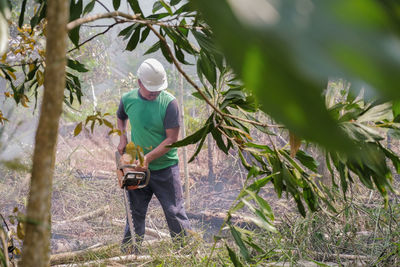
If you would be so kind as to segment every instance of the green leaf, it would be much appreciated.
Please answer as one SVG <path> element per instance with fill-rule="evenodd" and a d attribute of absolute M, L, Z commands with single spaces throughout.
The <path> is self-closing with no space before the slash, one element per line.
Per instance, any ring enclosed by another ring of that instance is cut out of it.
<path fill-rule="evenodd" d="M 226 249 L 227 247 L 229 257 L 231 261 L 235 267 L 243 267 L 243 265 L 240 261 L 238 257 L 234 251 L 226 244 L 225 243 Z"/>
<path fill-rule="evenodd" d="M 272 166 L 273 172 L 275 173 L 275 177 L 274 175 L 273 180 L 274 188 L 278 196 L 278 198 L 281 198 L 282 197 L 282 193 L 285 188 L 285 186 L 283 182 L 283 178 L 281 162 L 275 157 L 270 157 L 269 159 Z"/>
<path fill-rule="evenodd" d="M 140 14 L 138 13 L 142 14 L 143 17 L 143 13 L 140 8 L 138 0 L 128 0 L 128 2 L 130 6 L 135 13 L 136 14 Z"/>
<path fill-rule="evenodd" d="M 95 2 L 97 1 L 93 0 L 87 4 L 84 9 L 83 14 L 84 15 L 90 13 L 93 9 L 95 5 Z"/>
<path fill-rule="evenodd" d="M 181 0 L 171 0 L 170 3 L 171 6 L 177 5 L 180 1 L 181 3 Z"/>
<path fill-rule="evenodd" d="M 173 13 L 170 6 L 163 0 L 159 0 L 162 5 L 172 17 Z"/>
<path fill-rule="evenodd" d="M 158 11 L 163 8 L 163 6 L 160 1 L 155 1 L 157 2 L 154 2 L 152 10 L 152 13 L 156 13 Z"/>
<path fill-rule="evenodd" d="M 242 151 L 243 150 L 238 150 L 239 156 L 241 160 L 242 165 L 246 168 L 247 171 L 249 171 L 251 167 L 244 157 Z"/>
<path fill-rule="evenodd" d="M 318 172 L 318 167 L 319 163 L 310 155 L 304 151 L 300 150 L 298 150 L 296 154 L 296 159 L 299 160 L 300 163 L 305 166 L 309 169 L 314 172 Z"/>
<path fill-rule="evenodd" d="M 358 143 L 361 142 L 372 142 L 382 140 L 384 139 L 378 132 L 370 127 L 364 125 L 360 123 L 356 123 L 346 122 L 341 124 L 342 129 L 344 129 L 344 130 L 351 139 Z"/>
<path fill-rule="evenodd" d="M 155 52 L 160 49 L 161 45 L 160 41 L 157 42 L 150 47 L 144 54 L 145 55 Z"/>
<path fill-rule="evenodd" d="M 139 41 L 141 29 L 141 27 L 138 27 L 133 34 L 128 43 L 125 49 L 129 51 L 133 51 L 136 47 Z"/>
<path fill-rule="evenodd" d="M 393 101 L 392 106 L 392 110 L 395 123 L 396 122 L 400 122 L 400 101 Z"/>
<path fill-rule="evenodd" d="M 77 2 L 74 1 L 76 0 L 71 0 L 70 3 L 70 20 L 68 21 L 72 21 L 79 18 L 81 16 L 83 7 L 83 3 L 82 0 L 77 0 Z M 77 47 L 79 45 L 80 33 L 79 35 L 80 27 L 81 26 L 78 26 L 68 32 L 68 35 L 72 43 Z"/>
<path fill-rule="evenodd" d="M 198 154 L 200 152 L 205 140 L 207 135 L 204 135 L 201 139 L 198 145 L 197 146 L 196 150 L 192 156 L 189 160 L 188 163 L 192 162 Z"/>
<path fill-rule="evenodd" d="M 150 29 L 151 28 L 147 27 L 142 31 L 141 40 L 140 38 L 140 43 L 144 42 L 147 38 L 150 32 Z"/>
<path fill-rule="evenodd" d="M 250 185 L 245 188 L 247 189 L 243 191 L 238 197 L 242 197 L 246 194 L 249 194 L 246 192 L 250 191 L 253 192 L 257 192 L 273 179 L 273 177 L 277 174 L 272 174 L 266 177 L 262 178 L 261 178 L 255 181 Z"/>
<path fill-rule="evenodd" d="M 229 224 L 229 227 L 232 235 L 234 239 L 240 250 L 240 252 L 246 261 L 250 261 L 250 256 L 249 252 L 242 239 L 241 234 L 240 232 L 235 229 L 237 228 Z"/>
<path fill-rule="evenodd" d="M 199 31 L 193 30 L 191 30 L 192 33 L 196 40 L 200 46 L 200 47 L 204 49 L 204 51 L 212 52 L 217 52 L 217 50 L 213 42 L 208 36 L 203 33 Z"/>
<path fill-rule="evenodd" d="M 80 63 L 79 61 L 75 60 L 68 59 L 67 64 L 67 66 L 79 72 L 88 72 L 88 69 L 85 68 L 84 64 Z"/>
<path fill-rule="evenodd" d="M 120 6 L 120 0 L 113 0 L 113 6 L 115 10 L 118 10 Z"/>
<path fill-rule="evenodd" d="M 30 71 L 29 72 L 27 76 L 27 81 L 28 81 L 32 80 L 35 76 L 37 69 L 38 71 L 39 66 L 38 64 L 37 66 L 36 62 L 34 68 Z"/>
<path fill-rule="evenodd" d="M 191 12 L 195 11 L 193 10 L 190 2 L 189 1 L 187 2 L 177 9 L 174 13 L 174 15 L 180 14 L 179 15 L 185 12 Z"/>
<path fill-rule="evenodd" d="M 222 134 L 217 128 L 213 128 L 211 132 L 211 133 L 219 148 L 221 150 L 226 154 L 228 153 L 229 149 L 229 148 L 225 143 L 222 138 Z"/>
<path fill-rule="evenodd" d="M 363 114 L 359 117 L 357 118 L 357 122 L 361 123 L 362 122 L 379 122 L 385 120 L 389 120 L 389 121 L 393 120 L 393 116 L 392 105 L 390 102 L 374 106 L 368 110 Z"/>
<path fill-rule="evenodd" d="M 182 64 L 189 65 L 191 64 L 185 60 L 184 54 L 181 49 L 178 48 L 178 46 L 174 45 L 174 49 L 176 58 L 177 58 Z"/>
<path fill-rule="evenodd" d="M 268 176 L 261 179 L 257 180 L 252 184 L 247 187 L 240 192 L 237 198 L 239 199 L 243 198 L 249 194 L 248 192 L 257 192 L 269 182 L 273 179 L 271 178 L 276 174 L 272 174 Z M 244 203 L 240 201 L 239 202 L 239 203 L 235 205 L 231 210 L 230 208 L 230 212 L 235 212 L 242 208 Z"/>
<path fill-rule="evenodd" d="M 168 62 L 172 64 L 173 62 L 173 61 L 170 54 L 169 54 L 167 46 L 169 46 L 169 44 L 165 44 L 164 42 L 161 42 L 161 50 L 164 57 Z"/>
<path fill-rule="evenodd" d="M 272 225 L 261 210 L 255 208 L 251 203 L 244 199 L 242 199 L 242 201 L 249 209 L 249 210 L 253 212 L 257 217 L 249 217 L 249 219 L 259 227 L 271 232 L 277 232 L 276 228 Z"/>
<path fill-rule="evenodd" d="M 189 41 L 186 35 L 183 34 L 181 30 L 179 30 L 180 28 L 178 30 L 170 28 L 166 27 L 161 28 L 165 31 L 168 36 L 173 42 L 176 46 L 182 49 L 188 53 L 193 55 L 197 54 L 197 53 L 193 47 L 193 46 Z"/>
<path fill-rule="evenodd" d="M 79 36 L 80 26 L 79 26 L 77 27 L 76 27 L 68 32 L 68 35 L 72 43 L 77 47 L 79 45 L 79 41 L 80 35 Z"/>
<path fill-rule="evenodd" d="M 303 197 L 309 208 L 312 212 L 318 211 L 317 210 L 318 206 L 318 202 L 317 198 L 311 188 L 307 186 L 303 190 Z"/>
<path fill-rule="evenodd" d="M 20 16 L 19 15 L 19 20 L 18 24 L 19 28 L 23 28 L 22 27 L 24 21 L 24 17 L 26 6 L 27 0 L 23 0 L 22 2 Z"/>
<path fill-rule="evenodd" d="M 121 32 L 117 35 L 119 36 L 123 36 L 125 37 L 124 40 L 128 38 L 136 27 L 134 27 L 138 24 L 133 24 L 131 25 L 120 31 Z"/>
<path fill-rule="evenodd" d="M 179 147 L 186 146 L 190 144 L 194 144 L 196 143 L 208 134 L 211 130 L 211 123 L 208 121 L 201 129 L 181 140 L 176 142 L 168 147 Z"/>
<path fill-rule="evenodd" d="M 31 29 L 35 29 L 34 28 L 41 20 L 45 18 L 47 6 L 47 2 L 43 1 L 40 5 L 37 11 L 31 19 L 30 21 Z"/>
<path fill-rule="evenodd" d="M 82 0 L 71 0 L 70 3 L 70 17 L 69 21 L 72 21 L 79 18 L 81 16 L 83 7 L 83 3 Z"/>
<path fill-rule="evenodd" d="M 208 57 L 204 51 L 202 51 L 200 52 L 200 56 L 198 59 L 198 65 L 200 65 L 201 72 L 203 73 L 206 78 L 215 89 L 216 85 L 216 67 L 213 63 Z"/>
<path fill-rule="evenodd" d="M 246 190 L 248 194 L 249 195 L 254 199 L 261 209 L 264 215 L 266 215 L 269 219 L 274 220 L 274 215 L 272 210 L 270 206 L 267 201 L 262 198 L 254 192 L 252 191 Z"/>

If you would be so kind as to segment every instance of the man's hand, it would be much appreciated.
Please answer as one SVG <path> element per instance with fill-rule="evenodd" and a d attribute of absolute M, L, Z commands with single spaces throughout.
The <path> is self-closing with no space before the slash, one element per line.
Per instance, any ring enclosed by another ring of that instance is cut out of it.
<path fill-rule="evenodd" d="M 117 127 L 120 131 L 121 132 L 119 145 L 118 145 L 117 149 L 121 156 L 122 154 L 123 156 L 124 150 L 128 142 L 127 136 L 126 129 L 127 120 L 122 120 L 118 118 L 117 121 Z"/>
<path fill-rule="evenodd" d="M 117 146 L 118 152 L 121 154 L 119 155 L 123 155 L 125 148 L 127 144 L 127 136 L 125 135 L 121 135 L 120 137 L 120 141 L 118 147 Z"/>

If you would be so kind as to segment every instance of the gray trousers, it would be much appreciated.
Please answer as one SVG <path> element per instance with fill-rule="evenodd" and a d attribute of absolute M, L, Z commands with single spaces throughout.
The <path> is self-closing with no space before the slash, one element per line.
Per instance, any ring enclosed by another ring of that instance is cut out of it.
<path fill-rule="evenodd" d="M 135 190 L 129 190 L 128 194 L 130 205 L 132 212 L 132 216 L 136 237 L 136 242 L 139 246 L 145 234 L 145 219 L 149 203 L 154 193 L 163 209 L 170 232 L 172 238 L 178 235 L 186 235 L 186 230 L 191 228 L 184 208 L 184 204 L 178 164 L 169 167 L 161 170 L 151 171 L 150 180 L 148 186 L 144 188 Z M 124 245 L 128 245 L 132 238 L 129 228 L 128 222 L 126 222 L 124 237 L 122 243 Z"/>

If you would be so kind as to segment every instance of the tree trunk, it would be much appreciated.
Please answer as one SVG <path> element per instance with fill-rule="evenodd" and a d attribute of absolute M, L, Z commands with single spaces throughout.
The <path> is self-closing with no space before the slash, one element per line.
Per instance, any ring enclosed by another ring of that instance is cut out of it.
<path fill-rule="evenodd" d="M 207 160 L 209 173 L 208 171 L 208 180 L 210 188 L 214 188 L 215 184 L 215 176 L 213 166 L 214 161 L 213 156 L 213 140 L 211 136 L 211 134 L 210 133 L 207 137 L 207 146 L 208 156 Z M 210 116 L 210 108 L 208 104 L 207 107 L 207 112 Z"/>
<path fill-rule="evenodd" d="M 23 245 L 23 252 L 21 266 L 49 266 L 50 238 L 51 217 L 50 213 L 52 186 L 52 179 L 54 170 L 55 158 L 59 119 L 62 111 L 62 105 L 64 96 L 65 80 L 66 50 L 66 42 L 67 32 L 66 27 L 69 17 L 69 0 L 53 0 L 48 2 L 47 11 L 47 25 L 46 63 L 43 99 L 41 107 L 39 123 L 36 134 L 31 181 L 26 219 L 26 233 Z"/>

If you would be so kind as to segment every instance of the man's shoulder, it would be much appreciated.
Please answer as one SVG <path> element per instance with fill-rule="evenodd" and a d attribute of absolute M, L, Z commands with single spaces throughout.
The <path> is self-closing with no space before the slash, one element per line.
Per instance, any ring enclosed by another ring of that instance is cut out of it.
<path fill-rule="evenodd" d="M 165 90 L 163 92 L 163 97 L 169 102 L 175 99 L 175 96 L 173 95 L 169 92 Z"/>
<path fill-rule="evenodd" d="M 132 90 L 123 94 L 122 97 L 122 101 L 124 102 L 128 100 L 132 100 L 138 97 L 137 91 L 139 90 L 136 88 Z"/>

